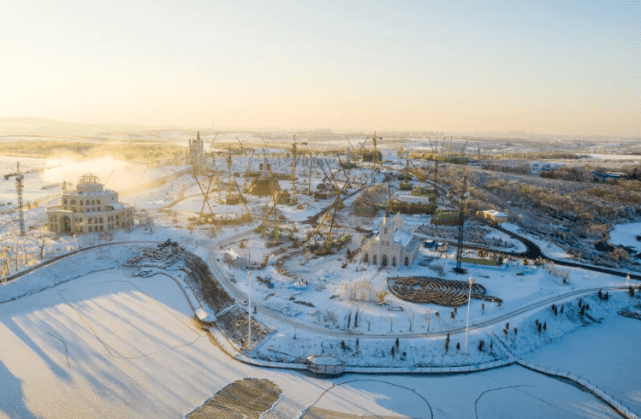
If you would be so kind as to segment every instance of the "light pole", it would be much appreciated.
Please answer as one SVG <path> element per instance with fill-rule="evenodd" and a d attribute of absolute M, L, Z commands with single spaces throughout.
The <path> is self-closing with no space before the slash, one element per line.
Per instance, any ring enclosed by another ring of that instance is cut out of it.
<path fill-rule="evenodd" d="M 467 319 L 466 324 L 465 345 L 465 354 L 467 354 L 468 342 L 469 321 L 470 306 L 471 300 L 471 290 L 472 284 L 476 281 L 471 277 L 469 277 L 468 281 L 469 287 L 468 298 L 468 302 Z"/>
<path fill-rule="evenodd" d="M 248 284 L 248 343 L 247 348 L 249 349 L 251 345 L 251 317 L 252 313 L 251 308 L 251 283 L 252 273 L 248 271 L 248 279 L 249 277 Z"/>

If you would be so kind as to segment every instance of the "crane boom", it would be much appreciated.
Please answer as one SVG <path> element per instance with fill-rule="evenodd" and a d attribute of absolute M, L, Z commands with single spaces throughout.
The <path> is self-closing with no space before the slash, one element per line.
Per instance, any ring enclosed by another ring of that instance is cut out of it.
<path fill-rule="evenodd" d="M 104 188 L 108 183 L 109 181 L 114 172 L 114 170 L 112 170 L 108 177 L 103 186 Z"/>
<path fill-rule="evenodd" d="M 267 213 L 265 217 L 261 223 L 256 229 L 255 231 L 259 232 L 266 222 L 271 214 L 275 210 L 277 202 L 278 202 L 283 195 L 285 191 L 281 191 L 277 198 L 275 199 L 274 204 L 270 210 Z"/>
<path fill-rule="evenodd" d="M 241 201 L 247 213 L 248 218 L 251 220 L 251 214 L 246 204 L 246 201 L 236 181 L 234 179 L 234 183 L 239 194 L 241 198 Z"/>
<path fill-rule="evenodd" d="M 253 150 L 252 154 L 248 162 L 246 170 L 245 175 L 243 190 L 247 191 L 247 182 L 248 178 L 249 170 L 251 166 L 252 160 L 253 162 L 253 157 L 255 153 L 255 150 Z"/>

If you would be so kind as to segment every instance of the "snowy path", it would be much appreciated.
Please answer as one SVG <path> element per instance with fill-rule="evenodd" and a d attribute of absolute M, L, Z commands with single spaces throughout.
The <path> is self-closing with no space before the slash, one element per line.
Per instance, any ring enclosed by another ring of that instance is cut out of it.
<path fill-rule="evenodd" d="M 472 322 L 469 327 L 470 331 L 478 330 L 498 324 L 515 317 L 547 307 L 552 304 L 571 298 L 587 295 L 595 294 L 600 290 L 627 290 L 628 284 L 579 289 L 557 294 L 538 300 L 519 308 L 483 321 Z M 303 322 L 298 321 L 259 303 L 255 303 L 262 315 L 269 317 L 274 325 L 283 324 L 316 334 L 340 338 L 351 337 L 357 337 L 362 340 L 369 339 L 382 339 L 389 338 L 390 334 L 366 334 L 345 330 L 333 330 Z M 208 262 L 214 276 L 230 295 L 237 300 L 247 300 L 248 296 L 231 283 L 228 277 L 219 267 L 214 253 L 210 252 L 208 256 Z M 452 334 L 465 333 L 465 327 L 460 326 L 454 328 L 442 330 L 437 332 L 421 333 L 396 332 L 393 336 L 422 338 L 427 337 L 445 337 L 448 333 Z M 245 236 L 252 231 L 241 233 L 220 243 L 227 243 Z"/>

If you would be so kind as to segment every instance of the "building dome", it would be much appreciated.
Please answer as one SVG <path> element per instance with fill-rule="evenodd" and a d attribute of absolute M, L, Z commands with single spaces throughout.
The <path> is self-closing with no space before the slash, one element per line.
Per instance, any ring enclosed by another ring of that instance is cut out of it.
<path fill-rule="evenodd" d="M 98 176 L 95 175 L 90 173 L 86 173 L 80 177 L 80 179 L 78 183 L 80 185 L 91 185 L 100 184 Z"/>

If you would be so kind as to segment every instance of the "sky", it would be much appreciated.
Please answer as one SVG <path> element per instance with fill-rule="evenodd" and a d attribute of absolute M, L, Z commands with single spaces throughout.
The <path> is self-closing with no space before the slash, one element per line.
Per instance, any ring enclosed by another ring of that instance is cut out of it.
<path fill-rule="evenodd" d="M 4 3 L 0 8 L 0 118 L 39 117 L 79 123 L 129 123 L 197 128 L 224 128 L 373 130 L 469 132 L 515 130 L 538 133 L 639 136 L 641 132 L 641 0 L 481 1 L 424 0 L 420 1 L 185 1 L 165 0 L 111 1 L 23 0 Z"/>

